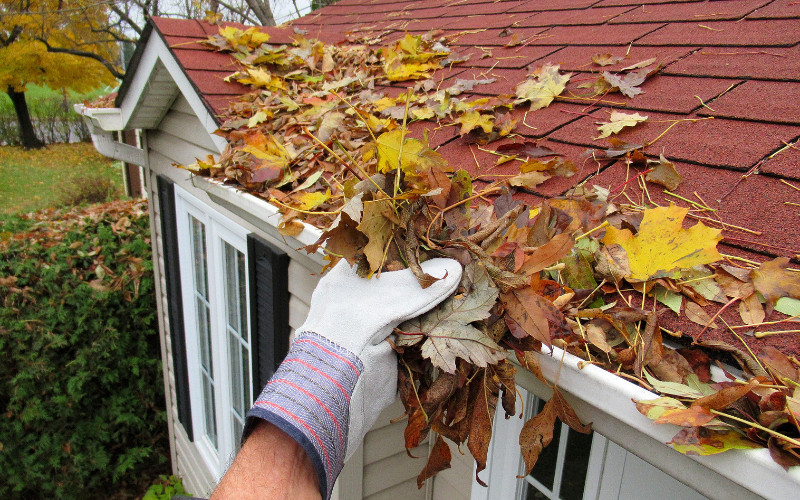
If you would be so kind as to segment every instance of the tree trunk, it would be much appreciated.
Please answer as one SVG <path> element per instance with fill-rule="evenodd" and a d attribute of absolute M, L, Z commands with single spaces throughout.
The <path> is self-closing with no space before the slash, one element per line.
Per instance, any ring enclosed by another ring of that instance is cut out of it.
<path fill-rule="evenodd" d="M 33 127 L 25 97 L 25 93 L 16 91 L 9 85 L 7 92 L 12 101 L 17 117 L 20 133 L 21 144 L 26 149 L 36 149 L 44 147 L 44 143 L 36 137 L 35 131 Z"/>

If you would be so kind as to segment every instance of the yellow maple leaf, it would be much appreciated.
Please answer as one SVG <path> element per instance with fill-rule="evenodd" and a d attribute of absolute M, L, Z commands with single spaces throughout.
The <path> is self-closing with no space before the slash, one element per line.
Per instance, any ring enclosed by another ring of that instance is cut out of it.
<path fill-rule="evenodd" d="M 239 82 L 246 85 L 251 85 L 258 88 L 263 88 L 272 91 L 280 89 L 285 89 L 285 83 L 282 78 L 267 71 L 259 68 L 246 68 L 247 76 L 239 76 L 235 79 Z"/>
<path fill-rule="evenodd" d="M 537 110 L 549 106 L 552 101 L 564 91 L 567 83 L 573 73 L 559 74 L 559 65 L 548 63 L 539 68 L 531 75 L 532 77 L 521 83 L 517 86 L 515 92 L 519 102 L 530 101 L 530 110 Z"/>
<path fill-rule="evenodd" d="M 608 122 L 597 122 L 598 126 L 598 130 L 601 134 L 594 139 L 601 139 L 620 132 L 625 127 L 631 127 L 635 126 L 639 123 L 647 120 L 648 117 L 636 113 L 628 114 L 616 111 L 612 111 Z"/>
<path fill-rule="evenodd" d="M 413 175 L 434 165 L 446 165 L 447 163 L 441 155 L 429 147 L 425 141 L 404 137 L 404 130 L 398 129 L 381 134 L 377 139 L 377 145 L 378 167 L 381 173 L 386 173 L 399 167 L 408 175 Z M 402 145 L 402 156 L 401 153 L 401 143 Z"/>
<path fill-rule="evenodd" d="M 294 201 L 299 202 L 296 208 L 307 211 L 312 210 L 329 200 L 331 197 L 331 192 L 329 188 L 326 192 L 301 192 L 293 196 Z"/>
<path fill-rule="evenodd" d="M 628 278 L 641 281 L 666 276 L 675 269 L 683 269 L 711 263 L 720 260 L 721 256 L 716 248 L 716 244 L 722 239 L 721 230 L 707 227 L 700 222 L 687 230 L 682 228 L 682 223 L 689 209 L 671 205 L 646 210 L 638 232 L 635 236 L 627 229 L 620 230 L 610 225 L 602 241 L 607 245 L 617 245 L 622 248 L 627 256 L 630 273 Z"/>
<path fill-rule="evenodd" d="M 453 121 L 461 125 L 460 134 L 465 135 L 475 128 L 480 127 L 486 134 L 491 133 L 493 126 L 494 117 L 490 115 L 483 115 L 476 111 L 471 111 L 461 115 Z"/>

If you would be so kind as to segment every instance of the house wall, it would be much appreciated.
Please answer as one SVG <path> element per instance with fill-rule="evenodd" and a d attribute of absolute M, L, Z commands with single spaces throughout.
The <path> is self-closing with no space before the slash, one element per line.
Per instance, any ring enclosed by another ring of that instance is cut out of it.
<path fill-rule="evenodd" d="M 209 154 L 218 155 L 219 151 L 184 97 L 180 94 L 172 104 L 157 128 L 146 132 L 145 145 L 148 152 L 147 184 L 150 202 L 154 265 L 157 282 L 157 295 L 162 341 L 162 359 L 165 370 L 165 384 L 168 406 L 173 472 L 182 477 L 187 490 L 196 495 L 209 495 L 218 479 L 207 467 L 178 420 L 175 393 L 175 380 L 168 320 L 163 241 L 159 222 L 160 202 L 156 190 L 156 176 L 165 175 L 176 184 L 233 221 L 286 251 L 291 257 L 289 268 L 289 321 L 292 332 L 302 324 L 308 313 L 311 294 L 316 285 L 321 267 L 321 259 L 295 250 L 303 245 L 290 238 L 277 237 L 276 231 L 268 231 L 217 204 L 200 185 L 208 183 L 203 179 L 193 178 L 188 171 L 174 167 L 173 163 L 188 164 Z M 446 499 L 459 500 L 469 498 L 471 463 L 467 458 L 454 451 L 454 468 L 418 490 L 415 477 L 424 466 L 428 451 L 428 440 L 411 452 L 417 459 L 408 457 L 403 446 L 405 419 L 391 424 L 391 420 L 403 414 L 402 405 L 397 401 L 379 416 L 374 428 L 366 435 L 363 445 L 346 465 L 334 491 L 334 498 L 345 500 L 360 498 L 375 500 L 400 498 L 414 500 Z"/>

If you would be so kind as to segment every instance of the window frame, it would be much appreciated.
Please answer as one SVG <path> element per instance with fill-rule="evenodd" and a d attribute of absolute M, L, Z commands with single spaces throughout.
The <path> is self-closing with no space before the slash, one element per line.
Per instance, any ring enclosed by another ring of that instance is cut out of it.
<path fill-rule="evenodd" d="M 524 473 L 524 465 L 518 444 L 519 434 L 527 420 L 532 417 L 532 410 L 536 407 L 537 395 L 518 385 L 518 400 L 524 401 L 524 417 L 519 419 L 519 414 L 506 420 L 502 408 L 498 408 L 494 417 L 492 438 L 487 458 L 486 468 L 481 474 L 488 487 L 481 486 L 473 479 L 471 494 L 471 500 L 489 500 L 497 498 L 521 500 L 524 494 L 529 479 L 516 477 Z M 597 499 L 605 480 L 604 471 L 608 439 L 594 431 L 587 469 L 583 499 Z M 567 435 L 569 427 L 557 420 L 556 425 L 561 425 L 562 439 L 558 442 L 561 449 L 566 447 L 566 440 L 562 437 Z M 558 475 L 563 467 L 563 463 L 557 463 L 554 481 L 559 480 Z M 565 451 L 559 450 L 558 459 L 563 461 Z"/>
<path fill-rule="evenodd" d="M 225 257 L 225 242 L 243 255 L 245 287 L 243 298 L 245 302 L 244 312 L 247 323 L 248 355 L 247 365 L 241 373 L 249 375 L 240 384 L 249 396 L 248 406 L 256 395 L 252 394 L 253 362 L 254 357 L 250 316 L 250 281 L 248 269 L 248 255 L 247 236 L 249 232 L 178 186 L 175 186 L 175 207 L 179 257 L 182 294 L 191 415 L 194 432 L 194 444 L 204 462 L 219 480 L 232 461 L 238 448 L 240 436 L 234 436 L 232 414 L 233 396 L 230 390 L 219 390 L 233 387 L 231 375 L 232 358 L 228 348 L 228 312 Z M 217 447 L 213 445 L 206 432 L 203 388 L 201 374 L 199 326 L 195 298 L 195 283 L 190 216 L 204 225 L 206 245 L 206 279 L 208 291 L 212 373 L 215 388 L 214 401 L 214 412 L 216 423 Z"/>

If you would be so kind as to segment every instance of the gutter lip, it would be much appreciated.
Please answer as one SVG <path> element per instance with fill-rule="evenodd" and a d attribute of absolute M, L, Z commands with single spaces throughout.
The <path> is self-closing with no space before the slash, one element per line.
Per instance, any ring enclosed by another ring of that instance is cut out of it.
<path fill-rule="evenodd" d="M 632 428 L 658 443 L 666 449 L 674 451 L 674 460 L 681 461 L 687 466 L 692 466 L 692 461 L 700 464 L 724 478 L 748 490 L 754 494 L 768 498 L 789 498 L 800 489 L 800 467 L 792 467 L 787 471 L 773 461 L 768 450 L 763 448 L 745 450 L 735 449 L 718 454 L 705 456 L 680 454 L 666 443 L 682 428 L 671 424 L 656 424 L 638 411 L 631 399 L 640 400 L 656 399 L 660 396 L 596 366 L 591 364 L 580 367 L 581 359 L 554 346 L 551 354 L 546 352 L 544 346 L 538 357 L 545 377 L 563 391 L 585 402 L 598 411 L 609 415 L 624 425 Z M 523 368 L 517 373 L 531 376 L 522 378 L 537 380 Z M 632 451 L 636 443 L 619 443 Z"/>

